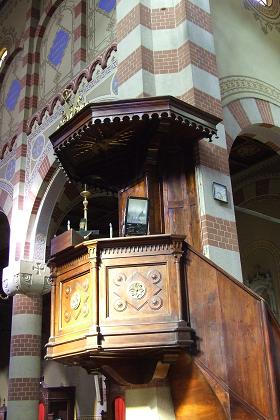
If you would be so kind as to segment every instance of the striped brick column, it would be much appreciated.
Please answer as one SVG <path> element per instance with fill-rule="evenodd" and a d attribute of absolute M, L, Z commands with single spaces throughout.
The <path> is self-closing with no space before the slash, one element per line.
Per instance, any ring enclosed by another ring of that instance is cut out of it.
<path fill-rule="evenodd" d="M 222 109 L 209 2 L 208 0 L 159 0 L 149 1 L 135 0 L 128 3 L 124 0 L 119 0 L 117 7 L 118 72 L 119 94 L 120 98 L 146 96 L 169 95 L 177 97 L 199 108 L 222 118 Z M 208 140 L 201 140 L 197 146 L 196 155 L 196 172 L 200 211 L 203 251 L 206 255 L 236 277 L 241 278 L 241 271 L 229 172 L 226 139 L 223 125 L 219 126 L 219 139 L 210 144 Z M 213 199 L 212 186 L 214 181 L 227 186 L 230 199 L 229 205 L 223 205 Z"/>
<path fill-rule="evenodd" d="M 121 98 L 145 96 L 170 95 L 177 97 L 213 114 L 221 116 L 222 112 L 212 29 L 210 11 L 208 1 L 203 0 L 157 0 L 149 2 L 142 0 L 128 2 L 121 0 L 117 3 L 117 27 L 118 57 L 118 72 L 119 94 Z"/>
<path fill-rule="evenodd" d="M 26 420 L 38 420 L 39 386 L 40 378 L 41 332 L 42 304 L 42 297 L 37 295 L 29 296 L 19 294 L 14 296 L 13 301 L 12 329 L 11 334 L 10 362 L 9 371 L 8 406 L 8 420 L 13 420 L 17 419 Z"/>
<path fill-rule="evenodd" d="M 76 74 L 86 66 L 86 37 L 87 33 L 86 28 L 87 28 L 86 23 L 86 0 L 76 0 L 76 4 L 74 10 L 74 50 L 73 54 L 74 74 Z"/>
<path fill-rule="evenodd" d="M 196 151 L 196 175 L 197 191 L 199 202 L 201 229 L 203 252 L 210 259 L 236 278 L 242 281 L 242 275 L 239 250 L 235 218 L 234 205 L 228 161 L 227 143 L 223 124 L 219 124 L 218 139 L 214 139 L 212 143 L 207 140 L 203 139 L 197 144 Z M 228 203 L 225 203 L 215 200 L 213 196 L 213 185 L 214 181 L 227 187 Z"/>
<path fill-rule="evenodd" d="M 40 10 L 32 6 L 31 8 L 26 11 L 26 21 L 24 37 L 23 55 L 22 78 L 21 83 L 24 93 L 19 105 L 19 117 L 22 124 L 23 131 L 25 127 L 25 122 L 33 113 L 37 108 L 38 97 L 37 94 L 39 79 L 39 74 L 35 71 L 35 67 L 39 62 L 39 54 L 35 50 L 35 42 L 38 30 L 39 30 L 38 24 L 40 15 Z"/>
<path fill-rule="evenodd" d="M 22 89 L 19 104 L 18 120 L 19 124 L 19 132 L 16 141 L 17 152 L 16 155 L 16 172 L 13 181 L 14 186 L 13 195 L 13 212 L 11 218 L 10 257 L 10 261 L 18 260 L 23 257 L 24 247 L 24 239 L 28 223 L 27 219 L 28 215 L 24 210 L 24 194 L 25 174 L 26 162 L 27 138 L 24 133 L 26 122 L 37 106 L 37 96 L 36 96 L 39 79 L 38 75 L 34 71 L 35 65 L 39 60 L 39 55 L 34 52 L 34 47 L 39 15 L 39 9 L 32 6 L 26 12 L 26 19 L 25 30 L 23 38 L 22 64 L 21 73 L 22 74 L 21 83 Z"/>

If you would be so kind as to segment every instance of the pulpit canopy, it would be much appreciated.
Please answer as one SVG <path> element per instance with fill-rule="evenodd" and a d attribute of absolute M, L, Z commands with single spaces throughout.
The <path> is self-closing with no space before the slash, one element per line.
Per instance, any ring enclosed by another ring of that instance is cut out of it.
<path fill-rule="evenodd" d="M 128 179 L 137 178 L 143 169 L 143 165 L 145 161 L 147 149 L 152 148 L 164 149 L 170 147 L 182 147 L 186 144 L 204 138 L 211 138 L 216 132 L 216 126 L 220 119 L 173 97 L 165 96 L 164 97 L 133 99 L 94 103 L 88 104 L 50 136 L 54 150 L 67 176 L 72 180 L 95 184 L 102 183 L 103 186 L 121 188 L 126 184 Z"/>

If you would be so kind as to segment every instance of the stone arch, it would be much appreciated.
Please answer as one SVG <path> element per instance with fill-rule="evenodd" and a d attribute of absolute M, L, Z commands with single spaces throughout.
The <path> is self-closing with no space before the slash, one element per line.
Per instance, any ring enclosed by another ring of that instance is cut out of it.
<path fill-rule="evenodd" d="M 0 197 L 0 212 L 4 213 L 7 218 L 9 222 L 9 225 L 11 222 L 12 210 L 13 202 L 12 191 L 9 184 L 2 182 L 1 180 Z"/>
<path fill-rule="evenodd" d="M 81 203 L 81 217 L 82 215 L 82 199 L 80 196 L 80 191 L 77 186 L 68 182 L 62 170 L 57 168 L 50 181 L 43 183 L 38 193 L 33 205 L 29 223 L 25 245 L 24 256 L 25 259 L 31 259 L 44 262 L 47 247 L 66 214 L 70 212 L 77 204 Z M 112 196 L 117 198 L 117 195 L 99 188 L 95 188 L 90 190 L 93 192 L 93 197 L 98 198 L 106 196 Z"/>
<path fill-rule="evenodd" d="M 24 250 L 24 257 L 28 259 L 34 259 L 40 261 L 44 261 L 49 226 L 54 207 L 62 191 L 67 180 L 62 170 L 58 169 L 54 163 L 49 169 L 48 172 L 44 178 L 33 203 L 27 232 Z"/>
<path fill-rule="evenodd" d="M 228 154 L 236 137 L 241 134 L 247 134 L 248 128 L 253 126 L 258 127 L 263 127 L 269 129 L 276 127 L 280 127 L 280 107 L 277 105 L 261 99 L 249 97 L 232 101 L 223 108 Z M 279 139 L 279 144 L 276 142 L 267 142 L 267 145 L 277 152 L 280 152 L 280 137 Z M 257 139 L 257 135 L 253 136 Z M 259 140 L 262 141 L 261 137 Z"/>
<path fill-rule="evenodd" d="M 48 241 L 56 234 L 57 230 L 68 213 L 72 211 L 77 205 L 80 205 L 80 214 L 82 218 L 82 199 L 80 195 L 80 191 L 77 186 L 71 183 L 67 183 L 60 197 L 60 201 L 56 203 L 53 212 L 51 220 L 50 228 L 49 232 Z M 91 194 L 91 199 L 104 199 L 109 198 L 117 199 L 118 194 L 112 191 L 111 191 L 96 187 L 97 188 L 90 188 Z M 71 227 L 78 229 L 78 224 L 77 223 L 75 227 L 71 225 Z M 65 228 L 66 230 L 66 223 Z"/>

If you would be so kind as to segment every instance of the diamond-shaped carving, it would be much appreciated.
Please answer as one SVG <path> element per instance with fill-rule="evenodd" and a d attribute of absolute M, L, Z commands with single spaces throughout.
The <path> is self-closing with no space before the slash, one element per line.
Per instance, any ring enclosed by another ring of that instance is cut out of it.
<path fill-rule="evenodd" d="M 114 293 L 119 297 L 114 304 L 115 310 L 120 311 L 124 311 L 128 304 L 135 309 L 139 311 L 142 308 L 147 304 L 153 309 L 157 309 L 162 306 L 162 299 L 157 297 L 156 302 L 161 301 L 161 304 L 158 303 L 154 306 L 150 304 L 153 300 L 156 295 L 162 290 L 159 286 L 155 284 L 155 279 L 157 283 L 161 281 L 161 275 L 157 270 L 157 277 L 156 279 L 151 276 L 151 272 L 148 272 L 146 276 L 136 271 L 135 271 L 127 278 L 123 273 L 116 275 L 118 276 L 114 279 L 114 283 L 117 287 Z M 120 309 L 116 302 L 122 302 L 123 304 Z"/>

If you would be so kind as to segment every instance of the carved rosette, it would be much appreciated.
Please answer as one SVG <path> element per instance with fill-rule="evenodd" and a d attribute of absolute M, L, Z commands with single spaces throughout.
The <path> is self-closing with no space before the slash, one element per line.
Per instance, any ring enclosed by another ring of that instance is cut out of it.
<path fill-rule="evenodd" d="M 24 294 L 44 294 L 49 292 L 51 288 L 50 269 L 45 265 L 47 264 L 41 262 L 27 261 L 20 260 L 15 262 L 11 265 L 7 267 L 3 270 L 2 282 L 3 290 L 7 295 Z"/>
<path fill-rule="evenodd" d="M 79 319 L 83 319 L 87 317 L 90 311 L 89 304 L 89 280 L 86 276 L 85 278 L 71 281 L 63 287 L 62 295 L 63 303 L 63 318 L 66 323 L 73 322 L 77 321 Z"/>
<path fill-rule="evenodd" d="M 163 299 L 161 295 L 162 289 L 162 275 L 160 271 L 156 269 L 151 269 L 144 273 L 136 271 L 129 275 L 121 272 L 116 275 L 113 280 L 114 286 L 114 295 L 116 298 L 113 303 L 114 310 L 118 312 L 124 312 L 128 307 L 137 311 L 148 309 L 157 310 L 161 308 L 163 304 Z"/>

